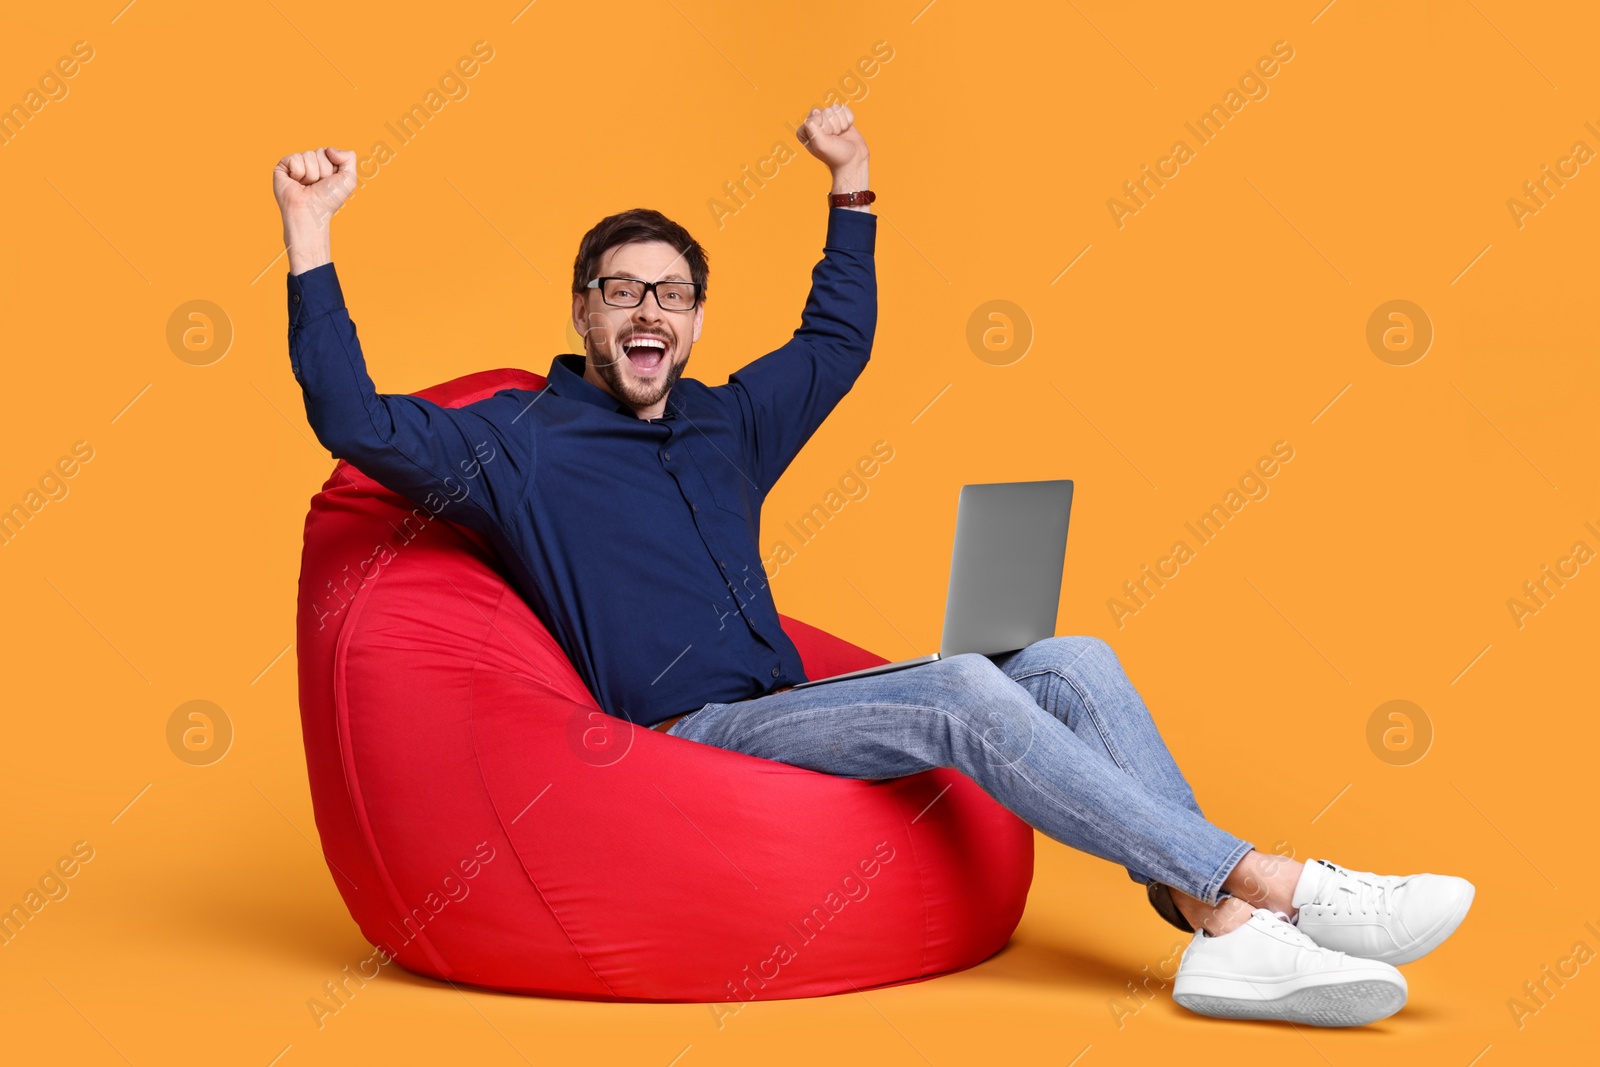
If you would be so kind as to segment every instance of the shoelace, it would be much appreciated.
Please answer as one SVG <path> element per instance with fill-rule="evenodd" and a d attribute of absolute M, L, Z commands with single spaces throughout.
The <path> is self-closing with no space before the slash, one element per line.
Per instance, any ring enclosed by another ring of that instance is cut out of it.
<path fill-rule="evenodd" d="M 1319 947 L 1311 938 L 1299 929 L 1278 917 L 1274 916 L 1277 921 L 1263 923 L 1263 928 L 1276 937 L 1299 947 L 1315 949 Z"/>
<path fill-rule="evenodd" d="M 1334 872 L 1327 877 L 1313 900 L 1316 904 L 1330 907 L 1333 912 L 1347 911 L 1364 915 L 1370 912 L 1388 915 L 1394 914 L 1393 892 L 1405 881 L 1401 876 L 1381 876 L 1334 867 Z"/>

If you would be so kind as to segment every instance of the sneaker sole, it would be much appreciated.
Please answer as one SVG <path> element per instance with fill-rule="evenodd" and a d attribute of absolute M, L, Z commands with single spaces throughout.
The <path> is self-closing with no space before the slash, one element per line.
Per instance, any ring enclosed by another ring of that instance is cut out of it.
<path fill-rule="evenodd" d="M 1220 1018 L 1278 1020 L 1323 1027 L 1342 1027 L 1363 1026 L 1390 1016 L 1405 1006 L 1407 989 L 1381 979 L 1368 979 L 1302 988 L 1277 999 L 1173 991 L 1173 1000 L 1196 1014 Z"/>

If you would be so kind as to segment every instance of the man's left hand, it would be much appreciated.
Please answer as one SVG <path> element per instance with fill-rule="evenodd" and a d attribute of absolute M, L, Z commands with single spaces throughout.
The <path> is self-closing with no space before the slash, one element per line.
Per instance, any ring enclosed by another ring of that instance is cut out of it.
<path fill-rule="evenodd" d="M 839 104 L 825 109 L 813 109 L 796 136 L 811 154 L 825 163 L 834 173 L 865 169 L 869 155 L 865 141 L 854 125 L 854 117 L 848 105 Z"/>

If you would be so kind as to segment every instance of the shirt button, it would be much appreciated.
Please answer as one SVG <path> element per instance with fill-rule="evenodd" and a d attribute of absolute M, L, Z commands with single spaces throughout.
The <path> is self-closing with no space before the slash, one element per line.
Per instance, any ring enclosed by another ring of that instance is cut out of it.
<path fill-rule="evenodd" d="M 666 451 L 662 454 L 665 461 L 670 461 L 671 457 L 670 451 Z"/>
<path fill-rule="evenodd" d="M 291 295 L 291 302 L 297 304 L 301 303 L 301 296 L 298 292 Z"/>
<path fill-rule="evenodd" d="M 775 667 L 771 670 L 771 676 L 775 679 L 779 677 L 781 673 L 781 668 Z"/>
<path fill-rule="evenodd" d="M 697 513 L 698 510 L 696 505 L 691 502 L 691 512 Z"/>

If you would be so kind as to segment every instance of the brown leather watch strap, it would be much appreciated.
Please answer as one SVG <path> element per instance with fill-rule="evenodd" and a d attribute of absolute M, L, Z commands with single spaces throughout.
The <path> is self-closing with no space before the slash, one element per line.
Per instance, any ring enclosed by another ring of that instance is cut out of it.
<path fill-rule="evenodd" d="M 861 190 L 849 193 L 832 193 L 828 194 L 830 206 L 836 207 L 859 206 L 871 204 L 877 199 L 875 192 L 868 190 Z"/>

